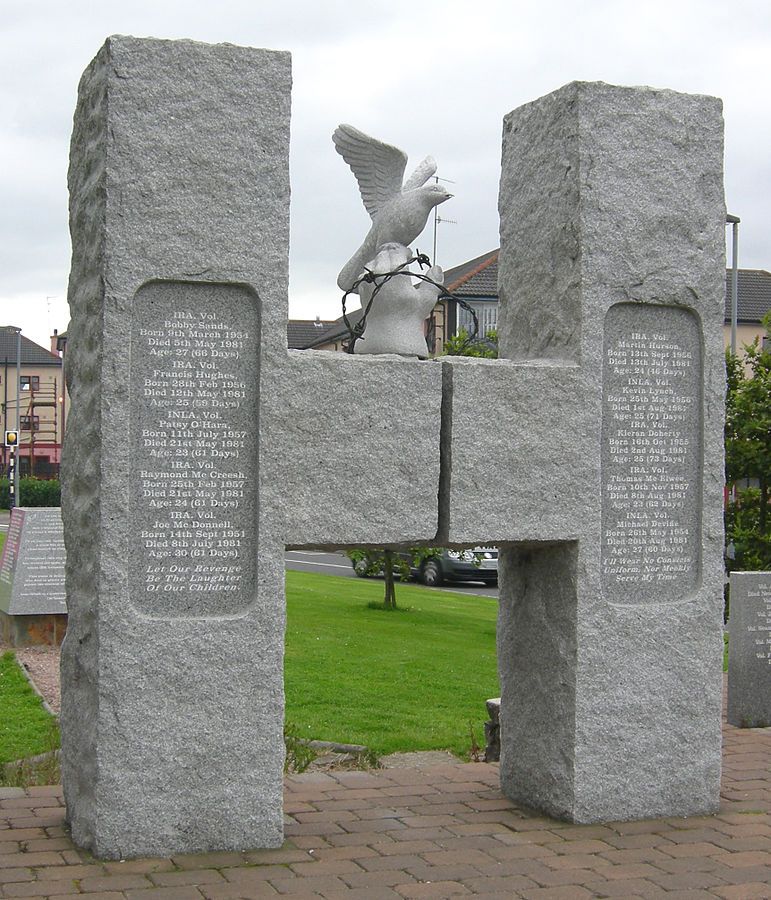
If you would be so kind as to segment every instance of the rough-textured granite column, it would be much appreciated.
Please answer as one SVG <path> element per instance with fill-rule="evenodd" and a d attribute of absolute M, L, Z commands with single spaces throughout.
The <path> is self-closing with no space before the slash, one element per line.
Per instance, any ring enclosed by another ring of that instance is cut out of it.
<path fill-rule="evenodd" d="M 75 120 L 70 173 L 72 250 L 67 366 L 72 404 L 65 449 L 63 513 L 67 551 L 67 600 L 71 619 L 62 654 L 63 780 L 74 841 L 107 858 L 279 845 L 282 840 L 284 547 L 427 542 L 436 536 L 442 377 L 440 365 L 391 357 L 362 358 L 319 352 L 287 353 L 288 167 L 290 63 L 288 54 L 240 47 L 117 37 L 109 39 L 83 77 Z M 403 410 L 394 418 L 394 396 Z"/>
<path fill-rule="evenodd" d="M 64 459 L 64 506 L 69 626 L 63 649 L 63 776 L 68 814 L 76 842 L 103 857 L 156 855 L 221 847 L 276 846 L 282 842 L 283 686 L 283 551 L 273 509 L 260 503 L 258 426 L 261 366 L 285 351 L 288 255 L 290 68 L 289 54 L 231 46 L 113 37 L 107 40 L 81 80 L 73 134 L 70 172 L 72 259 L 67 365 L 72 402 Z"/>
<path fill-rule="evenodd" d="M 718 99 L 647 89 L 575 82 L 506 116 L 504 127 L 499 276 L 501 360 L 446 362 L 442 528 L 450 542 L 496 541 L 503 545 L 498 646 L 501 681 L 501 779 L 506 795 L 558 817 L 580 822 L 701 813 L 717 810 L 719 798 L 722 629 L 722 490 L 724 217 L 721 107 Z M 468 409 L 483 412 L 472 421 Z"/>

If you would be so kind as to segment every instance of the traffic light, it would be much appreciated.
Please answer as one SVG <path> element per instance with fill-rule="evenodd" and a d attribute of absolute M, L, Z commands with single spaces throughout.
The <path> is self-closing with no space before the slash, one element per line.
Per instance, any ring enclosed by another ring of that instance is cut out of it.
<path fill-rule="evenodd" d="M 13 448 L 17 447 L 19 442 L 18 437 L 18 432 L 15 430 L 5 430 L 5 446 Z"/>

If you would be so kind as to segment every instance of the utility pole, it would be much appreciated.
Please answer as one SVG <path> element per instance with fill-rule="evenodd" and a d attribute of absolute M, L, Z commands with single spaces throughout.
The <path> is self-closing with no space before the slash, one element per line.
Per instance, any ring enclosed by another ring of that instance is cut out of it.
<path fill-rule="evenodd" d="M 16 426 L 16 432 L 6 431 L 5 438 L 6 445 L 9 449 L 9 465 L 8 469 L 9 487 L 9 504 L 10 510 L 19 505 L 19 494 L 18 489 L 19 483 L 16 453 L 18 446 L 20 429 L 21 379 L 21 328 L 11 326 L 10 330 L 16 333 Z"/>

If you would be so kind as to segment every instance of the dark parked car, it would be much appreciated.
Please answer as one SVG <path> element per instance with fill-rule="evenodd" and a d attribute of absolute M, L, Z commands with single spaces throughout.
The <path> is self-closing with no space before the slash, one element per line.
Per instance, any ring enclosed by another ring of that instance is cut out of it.
<path fill-rule="evenodd" d="M 458 550 L 442 549 L 437 556 L 425 560 L 418 566 L 414 566 L 412 557 L 405 553 L 399 553 L 400 557 L 409 564 L 411 574 L 427 586 L 438 586 L 447 581 L 479 581 L 489 584 L 498 584 L 498 549 L 493 547 L 477 547 L 472 550 Z M 366 577 L 372 571 L 369 563 L 365 559 L 352 562 L 355 573 L 361 577 Z"/>

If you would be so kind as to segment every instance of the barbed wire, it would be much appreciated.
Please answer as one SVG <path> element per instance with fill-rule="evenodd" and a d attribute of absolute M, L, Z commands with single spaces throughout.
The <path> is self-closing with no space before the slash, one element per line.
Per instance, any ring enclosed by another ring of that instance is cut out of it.
<path fill-rule="evenodd" d="M 466 301 L 447 290 L 444 286 L 421 272 L 410 271 L 409 266 L 417 262 L 421 269 L 431 266 L 430 258 L 416 248 L 416 254 L 392 271 L 383 273 L 376 273 L 366 267 L 363 274 L 353 282 L 351 288 L 344 292 L 342 299 L 343 320 L 349 333 L 350 339 L 344 351 L 353 354 L 356 341 L 360 339 L 366 329 L 366 320 L 377 294 L 392 278 L 399 276 L 413 277 L 430 284 L 440 290 L 437 300 L 448 299 L 468 312 L 473 322 L 473 328 L 459 344 L 459 350 L 476 342 L 479 329 L 478 314 Z M 353 294 L 358 295 L 358 288 L 365 283 L 374 284 L 375 286 L 361 317 L 354 325 L 350 322 L 346 308 L 347 298 Z"/>

